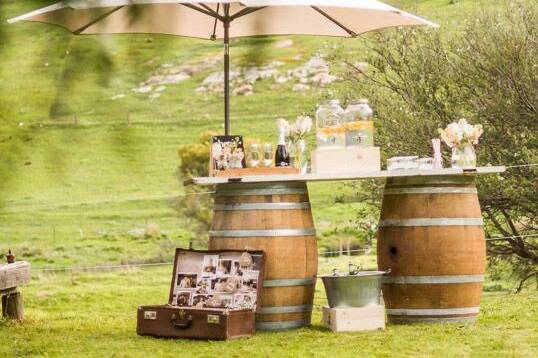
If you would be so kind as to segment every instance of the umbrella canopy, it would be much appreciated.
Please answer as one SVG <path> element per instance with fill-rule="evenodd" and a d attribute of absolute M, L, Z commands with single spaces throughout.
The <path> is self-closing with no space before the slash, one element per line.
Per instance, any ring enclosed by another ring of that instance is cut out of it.
<path fill-rule="evenodd" d="M 227 0 L 201 2 L 190 0 L 65 0 L 11 19 L 7 22 L 32 21 L 49 23 L 61 26 L 76 34 L 158 33 L 214 40 L 224 38 L 225 110 L 225 133 L 230 135 L 229 106 L 229 38 L 268 35 L 315 35 L 324 36 L 355 37 L 366 32 L 394 26 L 438 26 L 434 23 L 375 0 L 244 0 L 240 2 Z"/>

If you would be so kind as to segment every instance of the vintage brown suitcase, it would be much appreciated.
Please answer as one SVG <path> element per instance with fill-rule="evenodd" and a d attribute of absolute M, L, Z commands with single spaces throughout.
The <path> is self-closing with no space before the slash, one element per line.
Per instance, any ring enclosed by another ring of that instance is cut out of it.
<path fill-rule="evenodd" d="M 231 339 L 253 335 L 255 329 L 255 313 L 263 281 L 265 258 L 263 251 L 205 251 L 176 249 L 172 281 L 167 305 L 139 306 L 137 316 L 137 334 L 142 335 L 175 338 L 210 339 Z"/>
<path fill-rule="evenodd" d="M 176 307 L 167 305 L 159 306 L 143 306 L 138 308 L 137 327 L 137 333 L 140 335 L 147 335 L 161 337 L 203 339 L 231 339 L 248 336 L 254 334 L 254 312 L 251 310 L 234 310 L 212 309 L 208 308 L 196 309 Z"/>

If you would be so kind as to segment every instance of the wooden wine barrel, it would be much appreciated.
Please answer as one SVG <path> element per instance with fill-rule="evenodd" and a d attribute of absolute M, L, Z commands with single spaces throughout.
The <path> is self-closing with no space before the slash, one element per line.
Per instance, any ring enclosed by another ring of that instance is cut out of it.
<path fill-rule="evenodd" d="M 463 176 L 443 176 L 419 177 L 389 178 L 385 187 L 378 233 L 378 265 L 380 270 L 392 269 L 390 275 L 383 280 L 382 289 L 389 322 L 398 323 L 429 322 L 471 321 L 476 319 L 479 311 L 485 265 L 485 242 L 481 212 L 473 177 Z"/>
<path fill-rule="evenodd" d="M 256 317 L 256 329 L 261 330 L 279 330 L 303 327 L 310 324 L 317 270 L 317 249 L 315 232 L 306 183 L 302 182 L 283 182 L 279 183 L 243 183 L 219 184 L 215 195 L 214 214 L 208 247 L 212 250 L 230 249 L 249 250 L 263 250 L 266 254 L 266 261 L 263 287 L 261 294 L 260 310 Z"/>

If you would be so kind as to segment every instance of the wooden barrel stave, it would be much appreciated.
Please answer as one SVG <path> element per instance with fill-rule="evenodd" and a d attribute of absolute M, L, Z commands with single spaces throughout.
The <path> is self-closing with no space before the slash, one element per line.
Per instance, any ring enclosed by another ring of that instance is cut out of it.
<path fill-rule="evenodd" d="M 482 228 L 475 226 L 460 227 L 454 226 L 446 227 L 440 232 L 437 227 L 412 227 L 408 228 L 400 227 L 380 228 L 380 234 L 384 239 L 378 241 L 378 251 L 389 253 L 378 257 L 378 265 L 384 269 L 391 268 L 393 275 L 425 276 L 425 272 L 437 275 L 458 275 L 463 272 L 468 275 L 483 274 L 485 257 L 485 242 Z M 467 250 L 454 250 L 463 246 Z M 439 267 L 439 262 L 447 263 Z M 432 260 L 432 253 L 435 253 L 434 260 Z"/>
<path fill-rule="evenodd" d="M 474 320 L 478 314 L 485 263 L 485 245 L 480 208 L 473 179 L 466 177 L 418 177 L 414 178 L 393 178 L 388 180 L 385 189 L 380 222 L 378 246 L 378 265 L 381 270 L 392 269 L 391 275 L 384 280 L 382 287 L 389 321 L 396 323 L 460 321 Z"/>
<path fill-rule="evenodd" d="M 237 249 L 264 250 L 267 257 L 259 312 L 256 316 L 257 329 L 268 330 L 276 330 L 296 328 L 309 325 L 311 316 L 317 268 L 317 248 L 306 183 L 292 183 L 244 184 L 234 184 L 218 185 L 215 200 L 215 213 L 210 234 L 210 249 L 218 250 L 225 249 Z"/>
<path fill-rule="evenodd" d="M 383 284 L 385 295 L 384 293 L 385 304 L 389 307 L 403 307 L 413 309 L 449 308 L 466 307 L 473 307 L 480 298 L 481 282 L 457 284 Z M 458 297 L 457 301 L 454 300 L 454 296 Z"/>

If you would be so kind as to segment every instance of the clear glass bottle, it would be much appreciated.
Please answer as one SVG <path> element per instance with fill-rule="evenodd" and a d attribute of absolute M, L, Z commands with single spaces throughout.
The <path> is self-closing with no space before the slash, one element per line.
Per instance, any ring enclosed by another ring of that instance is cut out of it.
<path fill-rule="evenodd" d="M 369 104 L 367 99 L 358 99 L 350 102 L 343 115 L 343 119 L 345 130 L 345 142 L 346 146 L 353 146 L 357 145 L 364 146 L 374 146 L 373 137 L 373 111 Z"/>
<path fill-rule="evenodd" d="M 326 100 L 319 105 L 316 113 L 317 143 L 318 147 L 337 146 L 342 146 L 345 144 L 345 140 L 344 136 L 345 132 L 342 123 L 344 111 L 340 105 L 339 100 Z"/>

